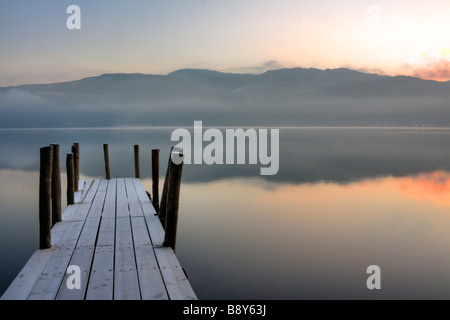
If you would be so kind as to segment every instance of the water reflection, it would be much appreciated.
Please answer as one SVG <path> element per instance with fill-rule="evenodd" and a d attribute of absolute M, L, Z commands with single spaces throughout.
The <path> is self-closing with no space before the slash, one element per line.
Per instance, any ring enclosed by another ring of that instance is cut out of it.
<path fill-rule="evenodd" d="M 447 174 L 443 171 L 436 171 L 429 173 L 424 173 L 417 175 L 412 178 L 408 177 L 400 179 L 400 188 L 404 194 L 420 203 L 428 201 L 443 206 L 450 206 L 450 181 Z"/>
<path fill-rule="evenodd" d="M 303 299 L 330 298 L 450 298 L 450 255 L 445 254 L 450 238 L 450 166 L 450 129 L 369 129 L 305 129 L 281 129 L 280 134 L 280 172 L 275 176 L 259 176 L 259 165 L 186 165 L 183 170 L 177 249 L 177 254 L 199 298 L 204 299 Z M 69 152 L 73 141 L 81 144 L 81 178 L 103 177 L 104 173 L 102 143 L 110 143 L 111 170 L 113 177 L 133 176 L 133 144 L 141 144 L 141 175 L 151 177 L 151 148 L 161 148 L 160 177 L 164 176 L 171 143 L 171 129 L 121 129 L 52 130 L 0 130 L 0 255 L 7 258 L 0 263 L 0 293 L 6 288 L 37 246 L 37 226 L 39 147 L 59 142 L 62 154 Z M 373 264 L 380 265 L 382 272 L 382 290 L 377 292 L 366 289 L 366 267 Z M 143 182 L 145 189 L 151 191 L 151 180 L 145 177 Z M 62 180 L 65 189 L 65 175 Z"/>
<path fill-rule="evenodd" d="M 345 182 L 385 175 L 402 176 L 437 170 L 450 170 L 450 148 L 447 147 L 450 140 L 450 129 L 392 128 L 365 129 L 361 128 L 280 128 L 280 168 L 277 175 L 264 177 L 268 181 L 298 183 L 324 181 Z M 53 143 L 59 143 L 63 155 L 69 151 L 73 142 L 80 142 L 81 154 L 81 173 L 90 176 L 104 176 L 104 169 L 102 144 L 109 143 L 111 169 L 113 177 L 127 177 L 134 174 L 133 163 L 133 144 L 139 144 L 141 157 L 141 174 L 145 177 L 151 177 L 151 148 L 160 148 L 161 164 L 160 175 L 165 175 L 165 166 L 171 146 L 176 145 L 171 140 L 172 128 L 161 129 L 147 128 L 115 128 L 110 129 L 48 129 L 26 130 L 0 130 L 0 168 L 4 169 L 39 170 L 39 147 Z M 259 165 L 186 165 L 183 175 L 183 181 L 192 182 L 205 182 L 228 178 L 255 177 L 260 176 Z"/>
<path fill-rule="evenodd" d="M 178 254 L 188 271 L 191 282 L 202 298 L 231 299 L 235 298 L 258 299 L 389 298 L 450 298 L 450 292 L 450 257 L 446 254 L 450 236 L 449 172 L 439 171 L 398 178 L 391 176 L 343 184 L 321 182 L 309 184 L 282 184 L 265 186 L 268 182 L 259 180 L 226 180 L 201 184 L 184 184 L 182 191 L 182 207 Z M 382 272 L 382 291 L 374 292 L 366 288 L 366 268 L 373 264 L 380 265 Z"/>

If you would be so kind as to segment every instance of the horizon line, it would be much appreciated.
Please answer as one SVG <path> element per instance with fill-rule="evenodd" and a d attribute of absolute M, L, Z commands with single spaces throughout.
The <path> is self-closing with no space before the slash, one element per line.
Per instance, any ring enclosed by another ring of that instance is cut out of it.
<path fill-rule="evenodd" d="M 441 83 L 445 83 L 450 82 L 450 80 L 437 80 L 417 77 L 412 75 L 400 74 L 391 75 L 384 73 L 379 73 L 372 71 L 364 71 L 360 69 L 355 69 L 347 67 L 327 68 L 323 69 L 314 67 L 302 67 L 285 67 L 273 69 L 269 69 L 259 73 L 239 72 L 235 72 L 221 71 L 213 69 L 203 68 L 182 68 L 171 71 L 165 74 L 151 73 L 129 72 L 107 72 L 103 73 L 70 80 L 59 81 L 55 82 L 35 83 L 25 83 L 13 85 L 1 86 L 0 87 L 4 89 L 7 88 L 24 86 L 31 85 L 42 85 L 57 84 L 68 83 L 87 79 L 100 77 L 106 75 L 132 75 L 155 76 L 160 76 L 164 77 L 176 72 L 185 70 L 206 71 L 214 72 L 224 74 L 242 75 L 246 75 L 259 76 L 271 71 L 290 70 L 300 69 L 311 70 L 326 71 L 341 70 L 345 70 L 352 71 L 364 74 L 373 75 L 383 76 L 388 77 L 405 77 L 423 80 L 424 81 L 432 81 Z"/>
<path fill-rule="evenodd" d="M 427 130 L 449 130 L 450 126 L 379 126 L 381 125 L 373 126 L 247 126 L 206 126 L 202 125 L 202 129 L 211 129 L 215 128 L 220 129 L 274 129 L 375 129 L 385 129 L 408 130 L 414 129 Z M 190 128 L 194 129 L 194 125 L 190 126 L 160 126 L 162 125 L 154 126 L 142 126 L 125 125 L 121 126 L 106 126 L 84 127 L 24 127 L 0 128 L 0 131 L 22 131 L 45 130 L 89 130 L 140 130 L 144 129 L 155 130 Z"/>

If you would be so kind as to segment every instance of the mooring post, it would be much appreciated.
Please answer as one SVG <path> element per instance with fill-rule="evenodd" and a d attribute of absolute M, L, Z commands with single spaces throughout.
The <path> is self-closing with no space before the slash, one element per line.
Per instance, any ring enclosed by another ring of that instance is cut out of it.
<path fill-rule="evenodd" d="M 182 172 L 183 162 L 177 164 L 172 161 L 170 161 L 169 177 L 167 194 L 166 209 L 165 234 L 163 245 L 165 247 L 171 247 L 175 252 L 176 248 L 176 239 L 178 219 L 179 200 L 181 180 Z M 172 150 L 174 155 L 178 157 L 182 160 L 184 155 L 179 151 Z M 172 152 L 171 155 L 172 158 Z"/>
<path fill-rule="evenodd" d="M 52 158 L 52 185 L 51 189 L 52 209 L 52 227 L 56 223 L 61 221 L 61 216 L 62 212 L 61 207 L 61 180 L 60 165 L 59 148 L 59 144 L 52 144 L 53 157 Z"/>
<path fill-rule="evenodd" d="M 109 149 L 108 144 L 103 144 L 104 155 L 105 167 L 105 171 L 106 179 L 111 179 L 110 167 L 109 158 Z"/>
<path fill-rule="evenodd" d="M 76 142 L 73 144 L 75 145 L 76 153 L 74 156 L 74 171 L 76 182 L 76 191 L 78 191 L 78 182 L 80 179 L 80 143 Z"/>
<path fill-rule="evenodd" d="M 52 145 L 40 148 L 40 166 L 39 201 L 39 249 L 51 248 L 51 228 L 52 224 L 51 209 L 51 195 L 52 173 L 53 149 Z"/>
<path fill-rule="evenodd" d="M 167 196 L 168 182 L 169 178 L 169 174 L 171 159 L 171 155 L 174 148 L 173 146 L 170 151 L 169 158 L 166 173 L 164 181 L 163 188 L 161 196 L 161 201 L 159 207 L 159 213 L 157 210 L 157 215 L 158 215 L 162 225 L 164 229 L 165 228 L 166 210 Z"/>
<path fill-rule="evenodd" d="M 153 193 L 152 199 L 153 197 L 152 202 L 157 214 L 159 214 L 159 149 L 152 149 L 152 195 Z"/>
<path fill-rule="evenodd" d="M 77 142 L 73 144 L 72 148 L 72 152 L 74 156 L 74 179 L 75 186 L 74 184 L 75 191 L 78 191 L 79 172 L 79 158 L 80 146 Z"/>
<path fill-rule="evenodd" d="M 74 204 L 74 194 L 75 190 L 74 185 L 74 157 L 73 153 L 67 153 L 66 160 L 67 183 L 67 205 L 71 205 Z"/>
<path fill-rule="evenodd" d="M 140 178 L 140 174 L 139 157 L 139 145 L 134 145 L 134 155 L 135 173 L 135 178 Z"/>

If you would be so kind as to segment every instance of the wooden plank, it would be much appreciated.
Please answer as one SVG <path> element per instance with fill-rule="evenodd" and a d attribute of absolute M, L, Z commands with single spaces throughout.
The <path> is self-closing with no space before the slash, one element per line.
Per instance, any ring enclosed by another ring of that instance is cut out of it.
<path fill-rule="evenodd" d="M 78 208 L 78 205 L 76 204 L 72 205 L 70 205 L 66 207 L 62 214 L 62 219 L 63 221 L 67 220 L 71 220 L 76 212 Z"/>
<path fill-rule="evenodd" d="M 116 248 L 115 252 L 114 275 L 114 300 L 140 300 L 140 295 L 138 279 L 136 267 L 134 251 L 133 248 L 121 247 L 123 248 Z"/>
<path fill-rule="evenodd" d="M 139 283 L 141 295 L 142 300 L 168 300 L 169 298 L 166 289 L 155 255 L 152 245 L 146 245 L 135 248 L 136 260 L 138 272 Z"/>
<path fill-rule="evenodd" d="M 146 225 L 145 218 L 143 217 L 131 217 L 132 230 L 134 245 L 137 246 L 150 245 L 152 244 Z"/>
<path fill-rule="evenodd" d="M 84 196 L 85 198 L 85 193 L 79 191 L 74 193 L 74 199 L 73 197 L 74 204 L 77 204 L 83 202 Z"/>
<path fill-rule="evenodd" d="M 82 203 L 80 203 L 77 210 L 75 214 L 73 215 L 72 220 L 80 220 L 84 221 L 88 215 L 90 209 L 92 204 L 92 202 L 96 194 L 99 184 L 99 180 L 95 180 L 87 193 Z"/>
<path fill-rule="evenodd" d="M 94 182 L 94 180 L 89 180 L 85 181 L 85 182 L 83 190 L 80 190 L 83 194 L 82 200 L 84 200 L 85 197 L 88 192 L 92 186 Z"/>
<path fill-rule="evenodd" d="M 147 224 L 148 231 L 150 235 L 153 246 L 154 246 L 158 247 L 163 245 L 164 239 L 164 230 L 158 217 L 154 215 L 145 215 L 145 219 Z"/>
<path fill-rule="evenodd" d="M 65 220 L 62 221 L 57 223 L 52 229 L 52 246 L 59 245 L 62 237 L 66 231 L 69 225 L 70 225 L 70 221 L 63 221 Z"/>
<path fill-rule="evenodd" d="M 114 246 L 115 240 L 115 219 L 109 219 L 102 218 L 100 222 L 100 227 L 97 240 L 96 246 Z"/>
<path fill-rule="evenodd" d="M 63 280 L 58 294 L 57 299 L 67 299 L 71 300 L 80 299 L 84 299 L 85 294 L 91 268 L 97 235 L 99 228 L 102 210 L 106 192 L 107 183 L 101 181 L 98 186 L 97 191 L 94 196 L 80 235 L 79 236 L 75 250 L 70 261 L 70 265 L 76 265 L 80 267 L 81 271 L 81 289 L 68 289 L 66 283 L 71 274 L 66 274 Z M 84 203 L 81 205 L 87 207 L 89 204 Z"/>
<path fill-rule="evenodd" d="M 158 217 L 154 215 L 156 212 L 154 209 L 139 180 L 137 179 L 133 179 L 137 195 L 142 207 L 148 230 L 153 244 L 154 250 L 167 291 L 170 299 L 177 299 L 186 300 L 197 299 L 197 298 L 172 249 L 161 247 L 164 239 L 164 231 Z"/>
<path fill-rule="evenodd" d="M 78 240 L 77 247 L 86 247 L 95 246 L 96 241 L 100 223 L 100 217 L 88 217 L 85 222 L 80 236 Z"/>
<path fill-rule="evenodd" d="M 114 272 L 114 300 L 133 300 L 140 299 L 139 285 L 138 280 L 135 258 L 133 243 L 130 220 L 130 217 L 117 217 L 116 222 L 116 239 Z"/>
<path fill-rule="evenodd" d="M 170 247 L 155 247 L 154 249 L 160 268 L 167 291 L 171 300 L 196 300 L 197 298 L 190 284 L 173 251 Z"/>
<path fill-rule="evenodd" d="M 164 239 L 164 229 L 163 229 L 159 219 L 153 206 L 150 201 L 142 185 L 138 179 L 133 179 L 137 195 L 141 205 L 151 239 L 153 246 L 162 246 Z"/>
<path fill-rule="evenodd" d="M 85 199 L 86 195 L 88 192 L 94 181 L 95 180 L 86 180 L 88 181 L 84 181 L 82 188 L 83 189 L 79 189 L 79 191 L 75 192 L 74 198 L 75 202 L 76 203 L 80 203 Z M 80 187 L 80 185 L 78 186 Z"/>
<path fill-rule="evenodd" d="M 73 253 L 72 257 L 70 261 L 69 265 L 77 265 L 80 269 L 80 289 L 68 289 L 67 282 L 72 274 L 66 272 L 61 284 L 59 291 L 56 297 L 57 300 L 83 300 L 85 295 L 91 267 L 92 260 L 94 252 L 94 246 L 90 246 L 88 247 L 77 247 Z"/>
<path fill-rule="evenodd" d="M 29 297 L 30 300 L 54 300 L 56 296 L 60 286 L 63 278 L 66 272 L 67 267 L 73 252 L 74 247 L 69 245 L 66 246 L 56 247 L 55 246 L 55 250 L 36 283 Z"/>
<path fill-rule="evenodd" d="M 100 182 L 97 192 L 106 192 L 107 190 L 108 182 L 109 181 L 105 179 L 101 179 Z"/>
<path fill-rule="evenodd" d="M 83 200 L 84 203 L 91 203 L 97 191 L 98 187 L 100 183 L 100 180 L 94 180 L 91 186 L 87 192 Z"/>
<path fill-rule="evenodd" d="M 117 217 L 128 217 L 129 215 L 129 211 L 128 202 L 125 185 L 124 180 L 125 179 L 117 179 L 117 192 L 116 211 Z"/>
<path fill-rule="evenodd" d="M 51 249 L 36 250 L 19 273 L 7 289 L 2 295 L 1 300 L 26 300 L 30 294 L 41 274 L 51 257 L 54 249 L 50 248 Z"/>
<path fill-rule="evenodd" d="M 115 235 L 116 239 L 115 242 L 115 246 L 121 248 L 125 247 L 128 248 L 133 247 L 133 242 L 131 230 L 130 219 L 129 217 L 117 217 L 116 222 L 116 230 Z"/>
<path fill-rule="evenodd" d="M 131 217 L 131 222 L 133 239 L 135 250 L 136 260 L 141 296 L 143 300 L 153 300 L 168 299 L 168 297 L 159 267 L 153 249 L 147 227 L 146 226 L 145 218 L 141 216 Z"/>
<path fill-rule="evenodd" d="M 114 280 L 114 246 L 97 246 L 95 249 L 95 253 L 90 276 L 87 288 L 86 296 L 86 300 L 113 300 Z"/>
<path fill-rule="evenodd" d="M 77 246 L 95 246 L 99 229 L 100 222 L 103 204 L 105 198 L 106 192 L 102 191 L 98 191 L 95 196 L 89 211 L 82 231 L 78 241 Z"/>
<path fill-rule="evenodd" d="M 135 186 L 136 193 L 141 204 L 142 209 L 144 214 L 152 214 L 152 215 L 156 214 L 156 211 L 150 201 L 139 179 L 132 179 L 133 182 Z"/>
<path fill-rule="evenodd" d="M 42 273 L 55 252 L 56 247 L 60 247 L 65 244 L 71 246 L 75 244 L 78 238 L 77 233 L 81 228 L 82 224 L 79 222 L 74 224 L 69 221 L 75 214 L 79 208 L 79 205 L 69 205 L 64 211 L 62 215 L 63 221 L 56 223 L 52 229 L 52 245 L 55 247 L 51 249 L 39 250 L 35 251 L 16 278 L 5 293 L 4 296 L 6 298 L 23 299 L 27 298 L 40 278 Z M 89 187 L 93 181 L 89 181 L 82 186 Z"/>
<path fill-rule="evenodd" d="M 143 212 L 141 207 L 140 204 L 133 181 L 131 178 L 127 178 L 126 180 L 125 178 L 125 183 L 128 200 L 130 213 L 131 216 L 143 216 Z"/>
<path fill-rule="evenodd" d="M 78 190 L 81 191 L 85 189 L 85 187 L 86 181 L 82 180 L 78 180 Z"/>
<path fill-rule="evenodd" d="M 80 234 L 84 221 L 71 221 L 68 226 L 58 245 L 55 244 L 53 253 L 50 258 L 41 275 L 37 281 L 29 297 L 32 300 L 53 300 L 56 296 L 67 268 Z"/>
<path fill-rule="evenodd" d="M 75 246 L 77 242 L 83 227 L 84 221 L 68 221 L 68 225 L 66 229 L 59 242 L 59 243 L 55 244 L 56 247 L 61 246 L 66 246 L 68 245 Z"/>
<path fill-rule="evenodd" d="M 117 183 L 115 179 L 111 180 L 107 180 L 108 184 L 106 196 L 104 204 L 102 216 L 105 218 L 114 218 L 116 215 L 116 189 Z"/>
<path fill-rule="evenodd" d="M 107 181 L 100 181 L 98 184 L 97 191 L 93 197 L 87 216 L 77 242 L 76 248 L 70 261 L 70 265 L 76 265 L 80 267 L 81 271 L 81 289 L 68 289 L 65 284 L 70 274 L 66 274 L 64 278 L 58 294 L 57 299 L 68 299 L 72 300 L 77 299 L 83 299 L 85 294 L 93 257 L 97 235 L 99 228 L 101 216 L 104 200 L 106 195 Z M 84 209 L 90 205 L 88 204 L 84 203 L 81 205 Z"/>
<path fill-rule="evenodd" d="M 59 243 L 55 246 L 55 250 L 48 262 L 29 297 L 31 299 L 46 299 L 44 300 L 55 299 L 61 285 L 71 258 L 85 223 L 84 219 L 86 218 L 99 185 L 99 181 L 95 180 L 87 193 L 83 203 L 79 205 L 73 217 L 74 220 L 70 222 Z"/>
<path fill-rule="evenodd" d="M 79 202 L 77 210 L 73 216 L 72 217 L 71 221 L 83 221 L 87 218 L 91 205 L 91 203 L 87 203 L 84 202 L 80 203 Z"/>
<path fill-rule="evenodd" d="M 92 203 L 92 205 L 89 212 L 89 218 L 94 218 L 92 217 L 99 218 L 103 215 L 102 214 L 103 209 L 106 193 L 107 192 L 102 191 L 98 191 Z"/>

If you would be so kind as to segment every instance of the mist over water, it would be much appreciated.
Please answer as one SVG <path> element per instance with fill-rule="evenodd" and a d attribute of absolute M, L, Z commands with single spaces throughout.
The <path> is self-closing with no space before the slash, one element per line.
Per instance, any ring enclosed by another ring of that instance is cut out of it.
<path fill-rule="evenodd" d="M 199 299 L 244 299 L 387 298 L 450 298 L 450 258 L 444 253 L 450 240 L 450 166 L 450 129 L 416 128 L 280 128 L 280 163 L 278 175 L 259 176 L 260 165 L 184 165 L 183 172 L 177 245 L 177 254 Z M 164 178 L 170 147 L 177 143 L 169 141 L 173 128 L 143 128 L 0 130 L 0 253 L 5 258 L 0 265 L 0 292 L 4 291 L 37 247 L 38 207 L 39 148 L 52 143 L 60 143 L 61 168 L 65 168 L 65 157 L 73 142 L 80 142 L 80 170 L 83 178 L 104 177 L 103 143 L 109 144 L 112 178 L 134 176 L 133 145 L 139 143 L 142 182 L 146 190 L 151 191 L 151 148 L 160 148 L 160 178 Z M 366 268 L 373 263 L 381 267 L 382 290 L 368 291 Z"/>
<path fill-rule="evenodd" d="M 316 126 L 409 126 L 448 127 L 450 123 L 449 94 L 450 82 L 427 81 L 409 77 L 392 77 L 359 72 L 347 69 L 316 69 L 295 68 L 272 70 L 259 75 L 223 73 L 211 70 L 183 69 L 166 75 L 132 74 L 105 74 L 73 81 L 40 85 L 26 85 L 11 87 L 0 87 L 0 127 L 7 128 L 121 126 L 139 125 L 143 126 L 162 125 L 179 126 L 192 125 L 193 121 L 202 120 L 208 125 L 216 126 L 223 125 Z"/>

